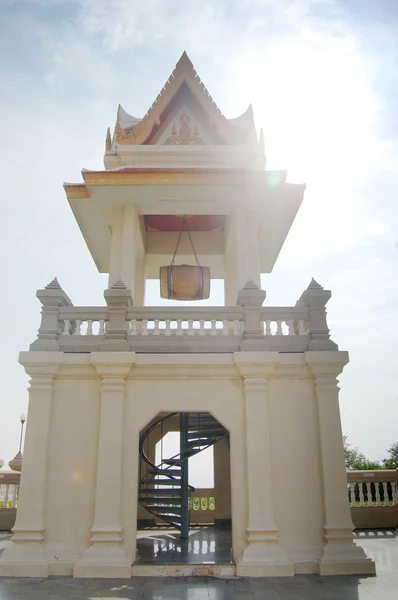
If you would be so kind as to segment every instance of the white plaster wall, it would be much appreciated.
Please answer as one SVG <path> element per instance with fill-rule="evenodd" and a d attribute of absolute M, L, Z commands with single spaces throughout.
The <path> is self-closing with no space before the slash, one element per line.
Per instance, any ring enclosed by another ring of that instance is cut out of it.
<path fill-rule="evenodd" d="M 347 360 L 346 352 L 294 354 L 279 354 L 275 352 L 244 352 L 232 354 L 149 354 L 121 353 L 65 354 L 58 352 L 27 352 L 21 354 L 23 365 L 36 381 L 29 410 L 27 439 L 42 435 L 38 424 L 46 419 L 45 406 L 49 416 L 48 447 L 39 462 L 26 454 L 21 484 L 21 494 L 13 546 L 4 553 L 0 565 L 0 574 L 32 575 L 71 574 L 74 563 L 79 562 L 81 576 L 95 576 L 107 569 L 108 576 L 126 576 L 135 557 L 137 516 L 138 450 L 139 434 L 156 415 L 163 412 L 197 411 L 210 412 L 230 433 L 230 468 L 233 553 L 240 569 L 254 569 L 248 574 L 293 574 L 292 564 L 296 572 L 319 572 L 323 560 L 325 573 L 374 572 L 374 568 L 352 543 L 344 463 L 341 482 L 334 478 L 328 497 L 324 497 L 325 468 L 324 441 L 320 437 L 319 385 L 328 395 L 323 397 L 338 415 L 335 374 Z M 249 471 L 254 465 L 247 462 L 247 449 L 264 448 L 263 440 L 268 430 L 270 437 L 270 470 L 255 453 L 256 468 L 250 479 L 255 484 L 263 476 L 258 490 L 249 489 Z M 118 423 L 123 423 L 122 430 L 109 428 L 99 415 L 109 415 L 113 401 L 118 412 Z M 43 509 L 35 502 L 34 474 L 45 483 L 46 494 Z M 334 447 L 339 457 L 342 430 L 329 426 L 328 449 Z M 325 374 L 316 388 L 310 366 Z M 110 456 L 121 456 L 121 476 L 116 478 L 117 469 Z M 324 544 L 325 531 L 328 536 L 338 535 L 336 545 Z M 327 511 L 333 509 L 334 523 L 327 529 Z M 111 556 L 121 557 L 121 550 L 126 562 L 109 564 Z M 251 431 L 246 430 L 247 410 L 251 411 Z M 102 442 L 102 464 L 97 465 L 100 438 Z M 253 553 L 265 564 L 259 571 Z M 257 505 L 266 486 L 263 508 Z M 278 546 L 290 563 L 281 561 Z M 48 399 L 51 388 L 51 402 L 41 402 L 41 394 Z M 273 559 L 269 553 L 269 543 L 273 544 Z M 106 474 L 112 482 L 110 494 Z M 101 473 L 101 486 L 97 480 L 97 473 Z M 116 454 L 122 435 L 122 448 Z"/>
<path fill-rule="evenodd" d="M 322 545 L 323 504 L 321 486 L 321 472 L 317 409 L 313 379 L 308 377 L 280 378 L 270 379 L 269 414 L 271 425 L 272 479 L 273 480 L 276 524 L 279 530 L 279 541 L 293 561 L 297 556 L 320 557 Z"/>
<path fill-rule="evenodd" d="M 97 458 L 100 405 L 98 377 L 64 378 L 61 371 L 60 376 L 56 379 L 52 405 L 47 473 L 47 488 L 45 510 L 46 532 L 45 536 L 46 554 L 49 560 L 57 561 L 78 559 L 88 545 L 90 538 L 90 531 L 93 521 Z"/>
<path fill-rule="evenodd" d="M 124 533 L 124 543 L 128 556 L 134 559 L 136 543 L 138 456 L 139 432 L 160 412 L 198 411 L 211 412 L 230 432 L 231 495 L 234 556 L 239 559 L 244 549 L 247 514 L 246 439 L 243 388 L 240 376 L 231 369 L 229 378 L 218 378 L 204 368 L 200 375 L 169 377 L 153 368 L 151 374 L 141 373 L 139 365 L 132 369 L 126 385 L 123 442 L 122 526 Z M 62 369 L 55 383 L 52 410 L 47 481 L 46 518 L 46 540 L 48 557 L 66 560 L 81 553 L 88 544 L 93 520 L 100 407 L 100 378 L 87 372 L 84 378 L 62 378 Z M 272 486 L 280 543 L 294 554 L 310 546 L 309 552 L 321 546 L 322 504 L 316 405 L 312 378 L 270 378 L 269 398 L 272 462 Z M 258 430 L 251 432 L 253 436 L 262 436 L 262 424 L 258 423 Z"/>

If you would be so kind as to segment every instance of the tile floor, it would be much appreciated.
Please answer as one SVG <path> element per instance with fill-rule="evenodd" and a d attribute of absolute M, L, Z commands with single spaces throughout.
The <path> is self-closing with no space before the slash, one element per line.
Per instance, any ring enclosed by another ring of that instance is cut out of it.
<path fill-rule="evenodd" d="M 190 527 L 190 534 L 188 540 L 181 540 L 177 531 L 169 528 L 150 528 L 138 531 L 137 536 L 137 564 L 227 564 L 232 562 L 232 540 L 230 528 L 218 529 L 211 526 L 207 527 Z"/>
<path fill-rule="evenodd" d="M 297 576 L 293 578 L 272 578 L 223 580 L 207 578 L 157 578 L 145 577 L 128 580 L 89 580 L 55 577 L 44 579 L 20 579 L 6 578 L 0 579 L 0 600 L 7 600 L 118 600 L 251 600 L 398 600 L 398 538 L 397 531 L 375 531 L 357 532 L 357 540 L 377 563 L 378 577 L 363 577 L 349 576 L 341 577 Z M 7 537 L 0 533 L 0 549 L 9 543 Z"/>

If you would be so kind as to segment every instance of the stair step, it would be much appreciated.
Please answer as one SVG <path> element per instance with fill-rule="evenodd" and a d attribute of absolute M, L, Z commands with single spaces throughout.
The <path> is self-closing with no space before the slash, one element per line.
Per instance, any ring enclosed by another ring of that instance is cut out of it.
<path fill-rule="evenodd" d="M 209 438 L 211 437 L 205 438 L 201 438 L 195 437 L 188 440 L 188 444 L 192 446 L 195 445 L 200 446 L 204 446 L 211 445 L 217 441 L 218 440 L 217 436 L 216 438 Z"/>
<path fill-rule="evenodd" d="M 180 497 L 180 491 L 178 490 L 170 489 L 148 488 L 141 488 L 139 492 L 142 496 L 142 494 L 148 495 L 155 494 L 159 497 L 168 496 Z"/>
<path fill-rule="evenodd" d="M 157 469 L 151 469 L 148 471 L 150 474 L 166 476 L 164 475 L 176 475 L 180 476 L 181 474 L 181 469 L 161 469 L 163 470 Z"/>
<path fill-rule="evenodd" d="M 165 498 L 163 497 L 159 498 L 155 496 L 153 497 L 146 497 L 139 496 L 139 500 L 145 504 L 145 506 L 157 508 L 158 506 L 173 505 L 176 507 L 181 507 L 181 498 Z"/>
<path fill-rule="evenodd" d="M 155 504 L 147 507 L 152 511 L 156 511 L 159 514 L 163 514 L 164 512 L 165 516 L 170 515 L 170 518 L 175 518 L 174 515 L 175 515 L 179 516 L 181 512 L 181 507 L 175 507 L 164 505 L 159 505 Z"/>
<path fill-rule="evenodd" d="M 223 434 L 226 432 L 225 428 L 220 427 L 216 427 L 212 428 L 208 427 L 204 428 L 200 427 L 197 427 L 193 428 L 193 427 L 188 430 L 188 437 L 194 435 L 200 435 L 203 437 L 209 435 L 207 434 L 211 434 L 218 433 Z"/>
<path fill-rule="evenodd" d="M 201 423 L 203 424 L 191 425 L 188 428 L 188 435 L 189 435 L 194 432 L 209 431 L 220 430 L 225 428 L 222 428 L 222 427 L 210 424 L 205 424 Z"/>
<path fill-rule="evenodd" d="M 199 425 L 197 424 L 203 425 L 201 424 L 211 425 L 216 424 L 214 425 L 219 425 L 218 421 L 217 421 L 213 419 L 201 419 L 193 418 L 188 420 L 188 427 L 190 427 L 192 425 Z"/>
<path fill-rule="evenodd" d="M 181 482 L 179 481 L 165 480 L 157 480 L 155 481 L 151 480 L 153 481 L 141 482 L 141 486 L 146 486 L 145 489 L 153 489 L 162 490 L 164 486 L 165 487 L 170 487 L 181 488 Z M 146 487 L 148 486 L 154 486 L 152 487 Z M 160 486 L 162 487 L 157 487 Z"/>

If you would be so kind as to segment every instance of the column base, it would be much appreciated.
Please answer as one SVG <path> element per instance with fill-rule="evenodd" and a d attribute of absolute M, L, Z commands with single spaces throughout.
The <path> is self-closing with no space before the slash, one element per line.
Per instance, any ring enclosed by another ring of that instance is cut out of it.
<path fill-rule="evenodd" d="M 73 566 L 73 578 L 130 578 L 132 562 L 127 557 L 123 547 L 121 545 L 121 532 L 110 532 L 94 532 L 91 540 L 92 544 L 84 553 L 81 559 Z"/>
<path fill-rule="evenodd" d="M 320 575 L 376 575 L 376 566 L 374 561 L 367 557 L 363 549 L 355 544 L 353 540 L 352 530 L 334 529 L 325 531 L 325 544 L 321 558 L 319 562 L 319 571 Z"/>
<path fill-rule="evenodd" d="M 5 549 L 0 560 L 0 576 L 5 577 L 33 577 L 44 578 L 49 576 L 49 564 L 45 556 L 43 543 L 44 535 L 44 531 L 36 530 L 20 530 L 14 534 L 11 546 Z"/>
<path fill-rule="evenodd" d="M 251 577 L 276 576 L 294 576 L 294 563 L 288 560 L 283 550 L 278 544 L 278 540 L 277 531 L 259 531 L 247 530 L 247 546 L 244 551 L 242 558 L 237 561 L 237 575 Z"/>

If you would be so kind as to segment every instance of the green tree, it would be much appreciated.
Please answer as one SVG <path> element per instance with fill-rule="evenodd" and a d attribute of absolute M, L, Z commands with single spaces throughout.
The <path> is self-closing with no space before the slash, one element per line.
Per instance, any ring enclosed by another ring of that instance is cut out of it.
<path fill-rule="evenodd" d="M 384 464 L 382 465 L 377 461 L 373 461 L 366 458 L 364 454 L 361 453 L 357 447 L 353 448 L 347 440 L 347 436 L 343 436 L 343 440 L 345 460 L 346 468 L 349 470 L 374 470 L 384 468 Z"/>
<path fill-rule="evenodd" d="M 388 450 L 390 456 L 383 460 L 383 467 L 387 469 L 397 469 L 398 467 L 398 442 L 394 442 Z"/>

